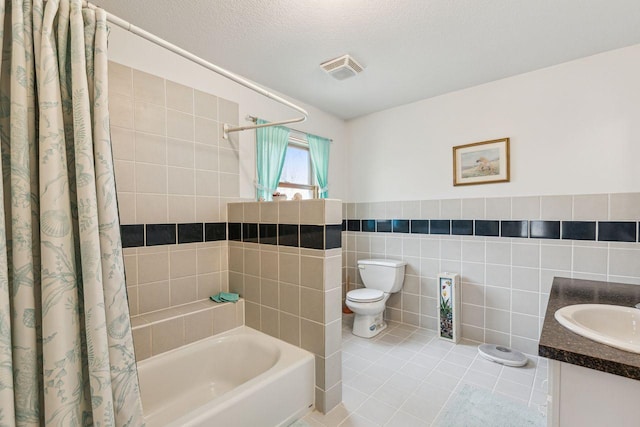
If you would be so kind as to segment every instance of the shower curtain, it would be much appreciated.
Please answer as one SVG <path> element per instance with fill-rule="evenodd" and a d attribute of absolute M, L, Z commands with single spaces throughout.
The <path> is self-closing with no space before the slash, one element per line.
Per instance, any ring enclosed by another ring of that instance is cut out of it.
<path fill-rule="evenodd" d="M 107 29 L 105 11 L 83 8 L 80 0 L 11 0 L 1 5 L 0 36 L 3 49 L 0 67 L 0 129 L 3 208 L 0 212 L 0 426 L 144 426 L 128 310 L 110 140 L 107 98 Z"/>

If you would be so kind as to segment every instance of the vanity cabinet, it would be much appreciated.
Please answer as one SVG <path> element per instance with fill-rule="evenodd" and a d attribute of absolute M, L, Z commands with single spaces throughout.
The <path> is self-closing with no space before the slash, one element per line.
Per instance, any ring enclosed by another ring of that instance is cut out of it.
<path fill-rule="evenodd" d="M 555 360 L 549 360 L 549 394 L 547 412 L 548 427 L 640 427 L 640 381 L 587 368 Z"/>
<path fill-rule="evenodd" d="M 549 427 L 640 427 L 640 354 L 625 351 L 596 342 L 575 333 L 561 325 L 554 317 L 556 311 L 567 306 L 577 304 L 607 304 L 621 306 L 630 306 L 640 301 L 640 286 L 636 285 L 555 277 L 553 281 L 539 343 L 538 354 L 549 359 L 549 383 L 547 405 L 547 419 Z"/>

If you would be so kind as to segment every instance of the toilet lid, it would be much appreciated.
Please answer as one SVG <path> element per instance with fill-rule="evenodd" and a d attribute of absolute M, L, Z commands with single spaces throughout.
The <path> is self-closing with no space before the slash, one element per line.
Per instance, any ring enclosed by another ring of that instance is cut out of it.
<path fill-rule="evenodd" d="M 384 298 L 384 294 L 381 290 L 362 288 L 353 290 L 347 293 L 347 299 L 354 302 L 374 302 L 382 300 Z"/>

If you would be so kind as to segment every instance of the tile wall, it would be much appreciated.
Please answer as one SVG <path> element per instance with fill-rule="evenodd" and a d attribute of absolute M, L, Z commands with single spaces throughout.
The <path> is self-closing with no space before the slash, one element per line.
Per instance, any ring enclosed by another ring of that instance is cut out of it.
<path fill-rule="evenodd" d="M 342 400 L 341 363 L 341 235 L 342 203 L 337 200 L 306 200 L 300 201 L 234 203 L 229 205 L 229 289 L 242 295 L 246 302 L 246 324 L 254 328 L 312 352 L 316 357 L 316 408 L 322 412 L 328 411 Z"/>
<path fill-rule="evenodd" d="M 225 221 L 227 201 L 236 201 L 239 193 L 239 163 L 237 139 L 224 140 L 221 136 L 222 123 L 238 124 L 238 104 L 110 61 L 109 66 L 109 89 L 112 137 L 116 171 L 116 179 L 122 224 L 139 224 L 213 222 Z"/>
<path fill-rule="evenodd" d="M 110 115 L 116 179 L 130 309 L 134 325 L 134 342 L 139 359 L 241 324 L 244 312 L 241 306 L 215 307 L 207 299 L 211 295 L 228 289 L 228 245 L 226 239 L 227 202 L 239 200 L 239 169 L 237 140 L 224 140 L 221 136 L 222 123 L 238 124 L 238 104 L 113 62 L 109 62 Z"/>
<path fill-rule="evenodd" d="M 141 360 L 226 331 L 244 324 L 244 300 L 240 299 L 237 303 L 216 304 L 208 300 L 202 300 L 167 309 L 132 317 L 132 327 L 134 344 L 136 355 L 136 360 Z"/>
<path fill-rule="evenodd" d="M 557 276 L 640 284 L 640 247 L 638 231 L 640 216 L 640 193 L 411 201 L 370 203 L 350 203 L 344 205 L 343 289 L 362 286 L 356 267 L 356 260 L 364 258 L 382 258 L 405 259 L 408 263 L 403 290 L 388 300 L 386 318 L 435 330 L 437 317 L 436 306 L 436 275 L 444 270 L 461 274 L 462 318 L 462 336 L 480 342 L 490 342 L 513 347 L 531 354 L 537 354 L 537 343 L 553 276 Z"/>

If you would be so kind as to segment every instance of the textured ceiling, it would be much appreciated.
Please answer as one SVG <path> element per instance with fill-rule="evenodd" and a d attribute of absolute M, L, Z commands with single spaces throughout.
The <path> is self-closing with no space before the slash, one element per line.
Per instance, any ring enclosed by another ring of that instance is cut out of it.
<path fill-rule="evenodd" d="M 96 5 L 207 60 L 261 84 L 346 119 L 552 65 L 613 49 L 640 43 L 640 0 L 286 0 L 196 0 L 186 1 L 164 0 L 94 0 Z M 365 71 L 356 77 L 341 81 L 333 79 L 319 68 L 319 63 L 349 52 L 365 67 Z"/>

